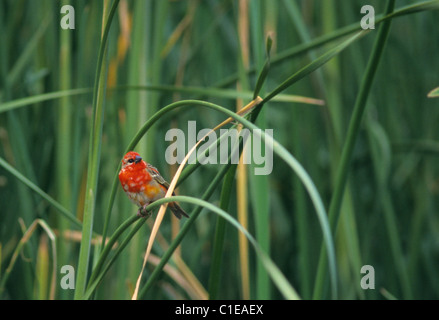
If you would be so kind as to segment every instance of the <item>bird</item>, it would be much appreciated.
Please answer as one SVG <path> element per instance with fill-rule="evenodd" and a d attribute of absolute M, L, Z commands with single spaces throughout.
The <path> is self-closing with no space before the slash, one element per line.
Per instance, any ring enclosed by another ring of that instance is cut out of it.
<path fill-rule="evenodd" d="M 162 177 L 157 169 L 143 160 L 139 153 L 132 151 L 130 151 L 123 157 L 121 169 L 118 176 L 123 189 L 131 201 L 139 207 L 137 215 L 143 217 L 151 214 L 144 209 L 153 202 L 164 197 L 169 187 L 169 183 Z M 180 206 L 177 202 L 169 202 L 168 206 L 175 216 L 179 219 L 183 216 L 189 218 L 189 216 Z"/>

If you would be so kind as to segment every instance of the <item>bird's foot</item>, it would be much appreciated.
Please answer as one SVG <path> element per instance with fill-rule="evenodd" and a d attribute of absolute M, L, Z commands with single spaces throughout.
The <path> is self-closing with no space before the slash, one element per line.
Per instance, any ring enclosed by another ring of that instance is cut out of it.
<path fill-rule="evenodd" d="M 144 218 L 148 218 L 150 217 L 152 212 L 151 211 L 147 211 L 146 208 L 148 204 L 149 206 L 149 203 L 145 205 L 141 207 L 140 207 L 137 213 L 137 216 L 140 217 Z"/>

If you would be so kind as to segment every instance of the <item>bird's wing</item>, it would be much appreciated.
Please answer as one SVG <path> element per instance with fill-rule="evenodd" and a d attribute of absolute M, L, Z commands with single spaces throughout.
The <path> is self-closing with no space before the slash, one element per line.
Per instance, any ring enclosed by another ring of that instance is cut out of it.
<path fill-rule="evenodd" d="M 146 169 L 153 179 L 161 185 L 165 187 L 167 190 L 169 187 L 169 183 L 166 181 L 164 179 L 160 174 L 156 168 L 149 164 L 148 164 Z M 174 191 L 173 194 L 174 195 L 175 195 Z"/>

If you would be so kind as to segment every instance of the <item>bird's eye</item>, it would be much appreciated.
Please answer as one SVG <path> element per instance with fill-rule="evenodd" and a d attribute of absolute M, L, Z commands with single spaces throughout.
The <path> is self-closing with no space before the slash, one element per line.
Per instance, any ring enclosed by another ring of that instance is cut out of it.
<path fill-rule="evenodd" d="M 133 163 L 134 161 L 134 159 L 130 159 L 129 158 L 128 163 Z"/>

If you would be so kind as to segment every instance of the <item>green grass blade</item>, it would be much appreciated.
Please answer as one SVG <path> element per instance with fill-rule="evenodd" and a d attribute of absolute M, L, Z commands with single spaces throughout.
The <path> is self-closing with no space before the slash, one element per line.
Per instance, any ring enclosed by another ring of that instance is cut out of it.
<path fill-rule="evenodd" d="M 94 267 L 91 275 L 89 280 L 89 284 L 93 282 L 99 275 L 105 262 L 105 261 L 109 254 L 112 248 L 118 239 L 126 229 L 139 219 L 139 217 L 135 215 L 130 216 L 125 222 L 121 224 L 106 243 L 104 248 L 99 257 L 98 261 Z"/>
<path fill-rule="evenodd" d="M 13 86 L 18 80 L 20 75 L 24 72 L 24 70 L 29 62 L 33 57 L 35 53 L 37 46 L 41 40 L 45 33 L 51 21 L 51 18 L 47 17 L 44 19 L 42 19 L 42 22 L 31 39 L 27 45 L 25 50 L 21 54 L 7 76 L 6 80 L 9 86 Z"/>
<path fill-rule="evenodd" d="M 106 51 L 108 35 L 112 20 L 119 2 L 119 0 L 114 0 L 107 19 L 104 19 L 105 27 L 100 45 L 95 82 L 93 102 L 93 118 L 90 136 L 88 168 L 83 218 L 83 224 L 81 244 L 78 265 L 75 295 L 75 299 L 80 299 L 85 291 L 89 265 L 91 237 L 93 229 L 93 224 L 95 205 L 97 190 L 97 184 L 99 168 L 100 152 L 104 111 L 104 100 L 106 88 L 105 80 L 106 76 L 105 60 L 104 56 Z M 104 18 L 105 16 L 105 9 L 108 2 L 104 2 Z"/>
<path fill-rule="evenodd" d="M 405 260 L 401 245 L 401 241 L 398 229 L 398 221 L 389 191 L 389 178 L 391 163 L 391 147 L 388 139 L 382 127 L 371 119 L 367 124 L 369 141 L 371 148 L 372 158 L 377 181 L 377 187 L 380 200 L 381 201 L 392 255 L 394 264 L 394 268 L 398 276 L 403 291 L 404 299 L 413 299 L 413 294 Z"/>
<path fill-rule="evenodd" d="M 344 41 L 318 58 L 310 63 L 308 65 L 301 69 L 286 80 L 280 85 L 271 92 L 263 99 L 263 103 L 267 102 L 292 85 L 303 78 L 323 65 L 327 62 L 332 58 L 340 53 L 355 41 L 365 35 L 369 31 L 361 31 L 354 36 Z"/>
<path fill-rule="evenodd" d="M 146 221 L 146 219 L 142 219 L 137 222 L 130 232 L 120 244 L 116 250 L 116 251 L 109 261 L 105 266 L 100 272 L 96 272 L 96 275 L 91 277 L 85 293 L 82 299 L 86 300 L 90 298 L 95 291 L 97 287 L 101 282 L 103 278 L 107 273 L 116 260 L 134 236 L 144 224 Z M 117 238 L 118 237 L 111 236 L 117 239 Z M 102 251 L 102 255 L 105 253 Z M 101 255 L 100 259 L 102 259 Z"/>
<path fill-rule="evenodd" d="M 240 91 L 229 89 L 206 88 L 185 86 L 186 87 L 180 87 L 164 85 L 120 85 L 107 90 L 116 92 L 121 91 L 129 91 L 133 90 L 144 91 L 156 91 L 174 93 L 182 93 L 190 95 L 195 95 L 221 98 L 234 100 L 240 98 L 250 100 L 254 94 L 249 91 Z M 73 89 L 46 93 L 4 102 L 0 104 L 0 113 L 35 104 L 41 102 L 49 101 L 66 97 L 70 97 L 78 95 L 85 95 L 93 92 L 93 88 L 79 88 L 77 89 Z M 273 98 L 273 101 L 280 102 L 295 102 L 307 104 L 320 105 L 324 103 L 320 100 L 302 96 L 286 94 L 279 94 Z"/>
<path fill-rule="evenodd" d="M 212 258 L 209 280 L 209 299 L 213 300 L 217 299 L 218 295 L 218 290 L 221 279 L 221 262 L 222 258 L 224 241 L 225 231 L 225 221 L 222 217 L 218 216 L 216 222 L 215 236 L 214 238 Z M 220 200 L 220 209 L 227 211 L 229 206 L 232 189 L 233 181 L 235 176 L 236 170 L 236 165 L 232 165 L 228 172 L 223 182 Z"/>
<path fill-rule="evenodd" d="M 429 92 L 428 95 L 429 98 L 435 98 L 439 97 L 439 87 L 437 88 L 436 88 Z"/>
<path fill-rule="evenodd" d="M 78 227 L 82 227 L 82 223 L 69 211 L 58 202 L 51 197 L 23 175 L 14 168 L 2 158 L 0 156 L 0 165 L 8 172 L 14 176 L 20 181 L 44 199 L 54 207 L 62 215 L 76 226 Z"/>
<path fill-rule="evenodd" d="M 355 104 L 346 139 L 343 149 L 336 179 L 334 192 L 331 199 L 329 211 L 329 219 L 332 231 L 335 231 L 340 213 L 340 208 L 348 175 L 353 149 L 358 136 L 361 122 L 375 74 L 378 68 L 390 30 L 391 20 L 383 23 L 379 30 L 360 89 Z M 324 278 L 323 274 L 326 266 L 326 261 L 321 253 L 314 290 L 313 298 L 318 299 L 322 298 Z M 389 0 L 387 6 L 386 13 L 390 14 L 393 10 L 395 2 L 394 0 Z M 323 248 L 321 252 L 325 252 Z"/>
<path fill-rule="evenodd" d="M 272 40 L 270 36 L 269 35 L 267 39 L 266 48 L 267 58 L 262 70 L 261 71 L 258 77 L 254 91 L 253 98 L 254 99 L 256 99 L 259 94 L 266 79 L 270 68 L 270 53 L 272 45 Z"/>
<path fill-rule="evenodd" d="M 82 88 L 78 89 L 73 89 L 42 94 L 36 95 L 30 97 L 22 98 L 10 101 L 5 102 L 0 104 L 0 113 L 12 110 L 41 102 L 48 101 L 55 99 L 59 99 L 65 97 L 77 95 L 88 94 L 94 91 L 90 88 Z"/>
<path fill-rule="evenodd" d="M 224 211 L 208 202 L 200 199 L 184 196 L 175 196 L 170 198 L 157 200 L 155 204 L 160 205 L 167 202 L 174 201 L 190 203 L 207 209 L 217 214 L 226 220 L 245 235 L 254 248 L 256 253 L 266 269 L 272 280 L 285 298 L 295 300 L 300 299 L 300 297 L 279 269 L 265 252 L 261 249 L 259 245 L 250 233 L 239 224 L 239 222 Z"/>

